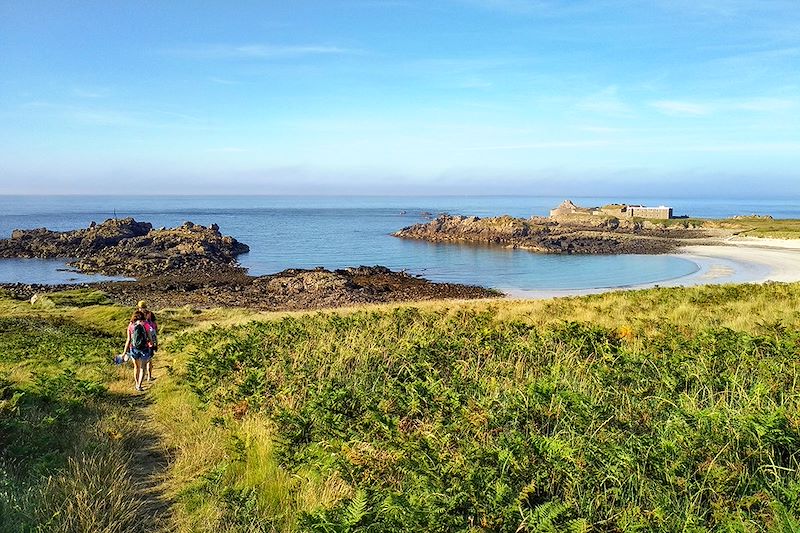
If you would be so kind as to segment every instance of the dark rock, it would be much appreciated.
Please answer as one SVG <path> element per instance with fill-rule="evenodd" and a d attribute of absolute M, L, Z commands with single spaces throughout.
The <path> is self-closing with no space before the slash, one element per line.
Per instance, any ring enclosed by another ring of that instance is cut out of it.
<path fill-rule="evenodd" d="M 43 294 L 82 287 L 102 290 L 109 298 L 124 305 L 135 306 L 137 301 L 144 299 L 154 308 L 189 306 L 200 308 L 217 307 L 244 307 L 265 310 L 294 310 L 327 308 L 376 303 L 444 299 L 467 299 L 497 297 L 501 293 L 474 286 L 433 282 L 380 266 L 362 266 L 332 271 L 321 269 L 289 269 L 272 275 L 256 277 L 248 276 L 240 269 L 214 269 L 194 271 L 181 271 L 145 277 L 135 281 L 104 282 L 78 285 L 42 285 L 0 284 L 0 289 L 21 300 L 29 300 L 35 294 Z"/>
<path fill-rule="evenodd" d="M 101 224 L 94 224 L 85 229 L 62 232 L 51 231 L 44 228 L 29 230 L 14 230 L 10 239 L 0 240 L 0 257 L 35 258 L 69 258 L 74 260 L 70 264 L 83 272 L 139 277 L 179 270 L 193 271 L 218 268 L 238 268 L 236 256 L 249 251 L 249 247 L 233 238 L 220 234 L 218 226 L 205 227 L 188 222 L 177 228 L 153 230 L 151 223 L 136 221 L 132 218 L 106 220 Z"/>

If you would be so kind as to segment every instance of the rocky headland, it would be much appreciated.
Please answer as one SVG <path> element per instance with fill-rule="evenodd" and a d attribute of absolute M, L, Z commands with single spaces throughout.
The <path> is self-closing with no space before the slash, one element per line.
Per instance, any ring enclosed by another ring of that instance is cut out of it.
<path fill-rule="evenodd" d="M 100 224 L 92 223 L 88 228 L 61 232 L 41 228 L 29 230 L 14 230 L 10 239 L 0 240 L 0 258 L 58 258 L 69 259 L 69 264 L 81 272 L 137 277 L 150 276 L 172 272 L 202 272 L 210 269 L 229 268 L 239 268 L 235 257 L 249 251 L 249 247 L 232 237 L 222 235 L 217 224 L 207 227 L 187 222 L 176 228 L 166 228 L 154 229 L 150 223 L 137 221 L 132 218 L 109 219 Z"/>
<path fill-rule="evenodd" d="M 655 254 L 672 252 L 689 240 L 696 244 L 713 235 L 712 230 L 631 219 L 622 219 L 611 216 L 577 215 L 558 217 L 533 217 L 525 219 L 506 216 L 487 218 L 468 216 L 440 215 L 436 219 L 404 228 L 394 233 L 396 237 L 434 242 L 468 243 L 524 249 L 537 253 L 552 254 Z"/>
<path fill-rule="evenodd" d="M 44 229 L 15 230 L 10 239 L 0 240 L 0 258 L 67 258 L 71 266 L 82 272 L 133 277 L 132 281 L 99 282 L 81 285 L 58 285 L 1 284 L 0 288 L 17 298 L 35 301 L 42 294 L 84 286 L 101 290 L 113 300 L 131 306 L 143 298 L 156 308 L 190 305 L 194 307 L 245 307 L 263 310 L 299 310 L 387 302 L 440 299 L 466 299 L 498 296 L 497 292 L 474 286 L 433 282 L 380 266 L 351 268 L 332 271 L 321 268 L 311 270 L 293 269 L 265 276 L 250 276 L 237 262 L 237 256 L 248 251 L 249 247 L 232 237 L 222 235 L 217 224 L 206 227 L 187 222 L 180 227 L 154 229 L 151 224 L 128 218 L 108 220 L 85 229 L 61 232 Z"/>

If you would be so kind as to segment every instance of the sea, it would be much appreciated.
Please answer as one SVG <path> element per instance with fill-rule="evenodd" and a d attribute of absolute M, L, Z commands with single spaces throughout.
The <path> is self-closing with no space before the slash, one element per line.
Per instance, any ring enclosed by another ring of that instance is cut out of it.
<path fill-rule="evenodd" d="M 678 279 L 696 272 L 700 267 L 690 259 L 672 255 L 567 256 L 541 255 L 521 250 L 461 244 L 432 243 L 394 238 L 391 233 L 404 227 L 426 221 L 442 213 L 487 217 L 506 214 L 517 217 L 544 215 L 566 198 L 533 196 L 160 196 L 156 194 L 147 196 L 0 196 L 0 238 L 9 238 L 13 229 L 45 228 L 61 231 L 87 227 L 92 221 L 129 217 L 153 223 L 154 227 L 175 226 L 187 221 L 203 225 L 218 224 L 221 231 L 249 245 L 252 251 L 238 258 L 252 275 L 264 275 L 290 268 L 343 268 L 362 265 L 382 265 L 435 281 L 479 285 L 504 291 L 575 290 L 634 286 Z M 571 197 L 575 204 L 589 206 L 623 202 L 647 205 L 670 205 L 676 215 L 711 218 L 756 214 L 784 218 L 800 218 L 800 199 L 721 199 Z M 0 259 L 0 283 L 78 283 L 116 278 L 84 275 L 71 270 L 63 260 Z"/>

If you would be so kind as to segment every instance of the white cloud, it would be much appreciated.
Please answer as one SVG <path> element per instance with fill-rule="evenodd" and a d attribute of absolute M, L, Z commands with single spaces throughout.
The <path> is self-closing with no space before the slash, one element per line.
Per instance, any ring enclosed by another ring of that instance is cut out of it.
<path fill-rule="evenodd" d="M 83 105 L 70 105 L 41 101 L 32 101 L 21 106 L 27 116 L 34 112 L 41 117 L 69 121 L 80 124 L 92 126 L 134 128 L 175 128 L 204 130 L 208 128 L 201 119 L 184 114 L 169 111 L 151 110 L 134 110 Z"/>
<path fill-rule="evenodd" d="M 691 145 L 673 149 L 691 152 L 779 152 L 791 153 L 800 151 L 800 143 L 796 142 L 755 142 L 753 143 L 733 143 L 702 145 Z"/>
<path fill-rule="evenodd" d="M 234 45 L 230 44 L 218 44 L 216 45 L 204 45 L 183 47 L 167 50 L 168 55 L 192 59 L 273 59 L 309 56 L 317 56 L 351 54 L 363 53 L 354 49 L 325 45 L 299 45 L 253 44 Z"/>
<path fill-rule="evenodd" d="M 505 150 L 543 149 L 578 148 L 583 148 L 603 146 L 608 146 L 612 142 L 604 140 L 573 140 L 568 141 L 549 141 L 525 143 L 506 145 L 488 146 L 467 148 L 466 151 L 482 151 Z"/>
<path fill-rule="evenodd" d="M 211 152 L 224 153 L 241 153 L 249 151 L 245 148 L 229 146 L 231 147 L 224 147 L 212 149 L 208 150 Z"/>
<path fill-rule="evenodd" d="M 606 134 L 610 134 L 619 133 L 627 131 L 626 129 L 614 127 L 604 126 L 588 125 L 578 126 L 579 130 L 591 133 Z"/>
<path fill-rule="evenodd" d="M 576 105 L 577 109 L 600 114 L 621 116 L 633 114 L 633 108 L 622 100 L 618 95 L 618 90 L 616 86 L 609 86 L 604 90 L 582 99 Z"/>
<path fill-rule="evenodd" d="M 789 110 L 798 107 L 798 101 L 784 98 L 761 97 L 734 99 L 722 99 L 700 102 L 669 100 L 651 101 L 650 106 L 665 114 L 676 116 L 702 116 L 720 112 L 743 111 L 758 113 L 771 113 Z"/>
<path fill-rule="evenodd" d="M 684 101 L 666 100 L 652 102 L 650 105 L 659 111 L 667 115 L 686 116 L 700 116 L 709 114 L 712 110 L 709 106 L 697 103 Z"/>
<path fill-rule="evenodd" d="M 210 81 L 217 84 L 224 85 L 235 85 L 239 84 L 239 82 L 223 78 L 217 77 L 210 77 L 209 80 Z"/>
<path fill-rule="evenodd" d="M 761 112 L 773 112 L 789 110 L 797 107 L 798 102 L 793 100 L 776 98 L 754 98 L 730 103 L 732 108 L 746 111 Z"/>

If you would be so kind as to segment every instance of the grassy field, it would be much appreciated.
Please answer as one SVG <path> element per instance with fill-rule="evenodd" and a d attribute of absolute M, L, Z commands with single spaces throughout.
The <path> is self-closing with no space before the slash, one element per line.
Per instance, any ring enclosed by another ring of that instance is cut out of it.
<path fill-rule="evenodd" d="M 60 294 L 37 306 L 0 298 L 0 529 L 7 531 L 152 531 L 154 513 L 163 531 L 795 531 L 800 525 L 800 283 L 645 290 L 545 301 L 445 302 L 309 313 L 257 314 L 244 311 L 179 309 L 161 312 L 167 345 L 158 358 L 158 380 L 145 396 L 131 396 L 128 371 L 110 365 L 130 310 L 109 304 L 101 294 Z M 164 459 L 142 472 L 137 451 L 143 444 L 162 451 Z M 158 480 L 142 491 L 141 479 L 156 474 Z"/>
<path fill-rule="evenodd" d="M 678 226 L 729 230 L 740 236 L 789 239 L 800 239 L 800 220 L 794 219 L 766 219 L 758 217 L 739 217 L 741 218 L 717 219 L 702 219 L 696 218 L 661 220 L 651 220 L 651 222 L 667 226 Z"/>
<path fill-rule="evenodd" d="M 152 400 L 133 395 L 130 369 L 111 365 L 113 355 L 120 352 L 124 343 L 123 333 L 131 310 L 112 305 L 101 292 L 71 291 L 52 295 L 32 305 L 0 294 L 0 532 L 152 531 L 155 509 L 163 504 L 149 490 L 154 483 L 145 463 L 157 464 L 158 453 L 164 452 L 151 424 L 143 423 Z M 162 314 L 165 329 L 175 331 L 207 316 L 218 318 L 220 312 L 200 313 L 180 309 Z"/>

